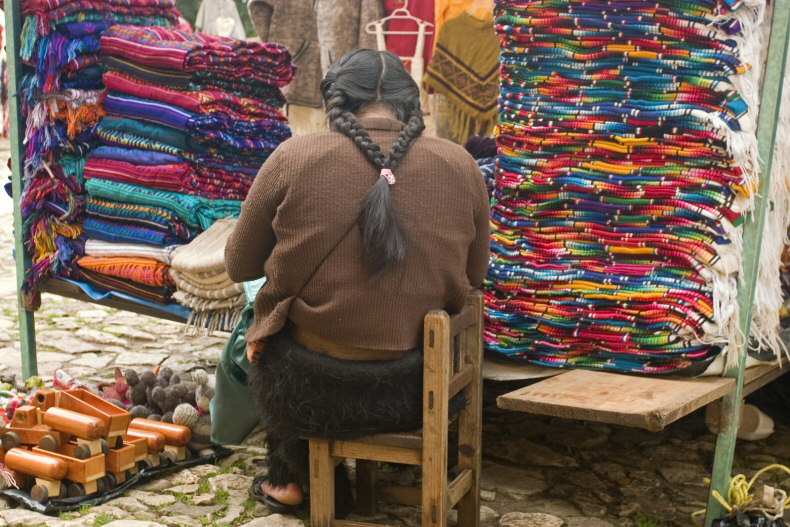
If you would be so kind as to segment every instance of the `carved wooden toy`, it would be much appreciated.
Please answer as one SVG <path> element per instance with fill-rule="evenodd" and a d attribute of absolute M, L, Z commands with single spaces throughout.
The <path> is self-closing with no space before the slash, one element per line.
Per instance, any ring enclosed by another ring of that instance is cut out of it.
<path fill-rule="evenodd" d="M 55 405 L 58 407 L 98 418 L 104 422 L 105 426 L 104 436 L 110 448 L 117 448 L 122 447 L 123 443 L 121 436 L 125 433 L 130 421 L 130 414 L 124 409 L 118 407 L 84 389 L 76 389 L 56 392 Z"/>
<path fill-rule="evenodd" d="M 15 472 L 35 477 L 35 484 L 30 490 L 31 498 L 44 504 L 50 497 L 57 497 L 64 496 L 67 492 L 65 484 L 62 480 L 68 475 L 68 463 L 64 460 L 55 458 L 32 451 L 19 448 L 14 448 L 7 451 L 4 458 L 4 462 L 7 467 Z M 18 484 L 24 486 L 23 478 L 15 475 Z"/>
<path fill-rule="evenodd" d="M 140 418 L 134 418 L 130 424 L 130 428 L 160 433 L 164 436 L 165 441 L 164 454 L 172 459 L 170 461 L 180 461 L 186 458 L 186 446 L 191 437 L 191 432 L 188 427 Z"/>
<path fill-rule="evenodd" d="M 11 422 L 4 429 L 0 438 L 0 443 L 5 451 L 21 446 L 40 446 L 50 450 L 55 450 L 68 439 L 68 433 L 56 431 L 44 423 L 41 411 L 33 406 L 23 406 L 16 409 Z"/>
<path fill-rule="evenodd" d="M 109 486 L 112 487 L 125 481 L 127 477 L 136 473 L 135 452 L 135 446 L 130 444 L 124 444 L 119 448 L 113 448 L 109 449 L 105 456 L 106 460 L 105 470 L 107 474 L 108 482 Z"/>
<path fill-rule="evenodd" d="M 165 437 L 161 433 L 135 428 L 130 425 L 124 438 L 124 441 L 139 440 L 145 440 L 147 449 L 147 459 L 149 466 L 156 467 L 160 465 L 162 461 L 162 456 L 165 445 Z M 169 463 L 170 459 L 168 456 L 167 460 Z"/>
<path fill-rule="evenodd" d="M 122 436 L 124 445 L 129 445 L 133 447 L 134 459 L 134 467 L 130 471 L 131 474 L 136 474 L 138 470 L 152 466 L 148 460 L 148 440 L 145 438 L 129 436 L 128 433 Z"/>
<path fill-rule="evenodd" d="M 101 440 L 105 432 L 104 422 L 98 418 L 58 407 L 48 408 L 44 414 L 43 419 L 44 424 L 55 430 L 73 437 L 74 439 L 67 442 L 63 442 L 56 448 L 48 448 L 40 444 L 38 445 L 46 450 L 55 451 L 80 459 L 86 459 L 91 456 L 103 453 L 103 447 Z"/>
<path fill-rule="evenodd" d="M 60 460 L 66 463 L 67 471 L 65 477 L 70 482 L 67 487 L 67 495 L 70 497 L 77 497 L 95 493 L 100 490 L 106 490 L 103 485 L 99 490 L 99 480 L 105 476 L 105 455 L 100 453 L 92 456 L 86 459 L 78 459 L 58 452 L 54 452 L 34 447 L 32 452 Z M 21 468 L 20 471 L 27 472 Z"/>

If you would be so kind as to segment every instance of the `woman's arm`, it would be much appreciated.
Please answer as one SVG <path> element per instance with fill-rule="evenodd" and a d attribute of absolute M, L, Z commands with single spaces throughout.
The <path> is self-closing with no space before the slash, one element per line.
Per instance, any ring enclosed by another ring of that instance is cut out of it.
<path fill-rule="evenodd" d="M 234 231 L 229 238 L 225 248 L 225 261 L 228 275 L 235 283 L 259 278 L 264 275 L 264 263 L 270 255 L 276 241 L 272 224 L 278 207 L 285 197 L 286 189 L 285 178 L 283 172 L 282 149 L 278 148 L 263 165 L 258 173 L 244 202 Z"/>

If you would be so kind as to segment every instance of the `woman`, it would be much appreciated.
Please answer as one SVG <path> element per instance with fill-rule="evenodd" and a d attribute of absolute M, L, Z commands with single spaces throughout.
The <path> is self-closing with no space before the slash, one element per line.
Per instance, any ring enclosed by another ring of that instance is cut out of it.
<path fill-rule="evenodd" d="M 250 191 L 225 252 L 228 275 L 236 282 L 267 276 L 267 281 L 254 301 L 255 321 L 246 333 L 254 399 L 266 427 L 270 469 L 266 478 L 255 478 L 251 492 L 274 511 L 284 512 L 301 503 L 309 481 L 306 437 L 346 438 L 387 431 L 418 429 L 421 421 L 421 333 L 424 315 L 435 308 L 457 313 L 464 305 L 468 292 L 481 284 L 488 265 L 489 211 L 486 188 L 476 163 L 464 149 L 445 140 L 421 137 L 424 126 L 419 103 L 419 90 L 397 56 L 388 52 L 357 50 L 347 54 L 331 67 L 320 86 L 331 131 L 293 138 L 281 144 L 263 166 Z M 351 509 L 351 488 L 341 464 L 336 475 L 336 511 L 341 517 Z"/>

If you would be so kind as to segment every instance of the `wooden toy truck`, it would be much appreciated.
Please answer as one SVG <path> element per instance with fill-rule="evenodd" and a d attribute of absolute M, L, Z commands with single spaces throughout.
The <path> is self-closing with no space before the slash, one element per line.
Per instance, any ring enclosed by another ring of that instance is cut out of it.
<path fill-rule="evenodd" d="M 136 418 L 131 421 L 129 428 L 129 433 L 150 432 L 161 434 L 164 438 L 165 445 L 163 454 L 173 462 L 180 461 L 186 458 L 186 446 L 191 437 L 191 432 L 188 427 L 140 418 Z"/>
<path fill-rule="evenodd" d="M 55 451 L 67 443 L 71 436 L 76 437 L 78 442 L 84 445 L 77 452 L 77 457 L 84 459 L 93 454 L 101 451 L 101 445 L 96 443 L 104 432 L 104 425 L 99 419 L 58 408 L 52 408 L 43 413 L 40 408 L 33 406 L 24 406 L 16 409 L 12 421 L 5 429 L 0 439 L 3 449 L 7 451 L 22 445 L 29 446 L 38 446 L 46 450 Z M 91 445 L 98 445 L 98 452 L 92 452 Z"/>
<path fill-rule="evenodd" d="M 67 467 L 67 472 L 64 478 L 70 481 L 67 487 L 67 496 L 72 497 L 82 496 L 95 493 L 100 490 L 107 490 L 103 487 L 99 489 L 99 480 L 105 476 L 105 455 L 100 453 L 92 456 L 86 459 L 78 459 L 58 452 L 54 452 L 34 447 L 32 452 L 64 461 Z"/>
<path fill-rule="evenodd" d="M 135 446 L 135 460 L 139 468 L 154 467 L 159 466 L 161 462 L 160 453 L 164 450 L 165 442 L 164 436 L 158 433 L 141 430 L 136 430 L 131 427 L 123 437 L 124 444 L 131 444 Z"/>
<path fill-rule="evenodd" d="M 39 390 L 33 400 L 33 404 L 45 411 L 53 407 L 57 407 L 100 419 L 104 424 L 104 432 L 102 436 L 108 444 L 109 448 L 120 448 L 124 445 L 121 436 L 125 433 L 130 421 L 130 414 L 124 409 L 119 407 L 84 389 L 74 389 L 65 391 Z"/>
<path fill-rule="evenodd" d="M 66 485 L 63 481 L 68 472 L 68 465 L 66 461 L 57 459 L 21 448 L 13 448 L 5 452 L 4 462 L 7 467 L 15 472 L 34 477 L 35 483 L 30 490 L 31 498 L 44 504 L 50 497 L 58 497 L 66 495 L 67 491 Z M 18 480 L 17 483 L 24 486 L 24 482 Z M 15 474 L 15 479 L 24 479 Z"/>

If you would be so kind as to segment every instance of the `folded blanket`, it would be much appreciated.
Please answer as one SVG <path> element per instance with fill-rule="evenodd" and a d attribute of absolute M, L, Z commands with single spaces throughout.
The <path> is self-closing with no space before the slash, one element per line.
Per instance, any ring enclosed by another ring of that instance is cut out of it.
<path fill-rule="evenodd" d="M 179 248 L 173 255 L 172 266 L 177 271 L 198 276 L 224 273 L 226 269 L 224 254 L 225 246 L 229 237 L 235 228 L 236 219 L 219 219 L 210 228 L 196 237 L 192 242 Z"/>
<path fill-rule="evenodd" d="M 234 298 L 243 292 L 243 283 L 233 283 L 225 272 L 213 275 L 193 275 L 189 273 L 184 273 L 171 269 L 170 272 L 173 279 L 179 290 L 199 298 L 208 299 L 223 299 Z"/>
<path fill-rule="evenodd" d="M 121 161 L 91 158 L 85 163 L 84 172 L 85 179 L 97 178 L 106 179 L 157 189 L 179 192 L 184 190 L 183 180 L 189 177 L 190 168 L 186 163 L 178 164 L 150 166 L 142 165 L 135 165 Z"/>
<path fill-rule="evenodd" d="M 96 131 L 100 138 L 102 133 L 109 132 L 114 132 L 139 138 L 141 141 L 145 140 L 172 147 L 177 154 L 179 150 L 199 151 L 204 148 L 191 138 L 189 134 L 182 130 L 138 120 L 111 115 L 107 115 L 99 124 Z M 151 149 L 144 145 L 137 146 L 131 145 L 123 145 L 143 149 Z"/>
<path fill-rule="evenodd" d="M 177 12 L 173 0 L 136 0 L 132 1 L 122 0 L 73 0 L 65 2 L 61 0 L 25 0 L 21 3 L 21 15 L 26 16 L 32 15 L 36 17 L 38 27 L 51 24 L 79 21 L 79 16 L 89 12 L 105 15 L 100 20 L 121 22 L 125 19 L 139 18 L 160 19 L 160 24 L 165 23 L 174 27 L 178 22 Z"/>
<path fill-rule="evenodd" d="M 216 222 L 208 229 L 199 235 L 190 243 L 179 248 L 173 252 L 171 274 L 179 290 L 173 299 L 192 310 L 188 323 L 211 330 L 218 329 L 229 329 L 234 325 L 246 303 L 242 284 L 237 284 L 231 281 L 227 274 L 224 259 L 224 251 L 227 240 L 234 229 L 236 220 L 224 219 Z"/>
<path fill-rule="evenodd" d="M 172 210 L 166 208 L 153 206 L 119 202 L 105 199 L 98 199 L 89 195 L 86 201 L 86 213 L 91 217 L 108 221 L 128 224 L 169 233 L 178 238 L 185 241 L 191 240 L 195 235 L 195 231 L 183 223 Z"/>
<path fill-rule="evenodd" d="M 112 146 L 101 146 L 92 150 L 88 155 L 88 159 L 97 159 L 124 162 L 135 165 L 143 165 L 148 166 L 177 164 L 184 161 L 180 156 L 161 152 L 130 148 L 123 148 Z"/>
<path fill-rule="evenodd" d="M 83 228 L 87 236 L 110 242 L 141 243 L 163 247 L 173 245 L 179 243 L 179 240 L 171 234 L 158 230 L 121 223 L 97 219 L 89 216 L 84 223 Z"/>
<path fill-rule="evenodd" d="M 84 172 L 85 179 L 98 178 L 147 187 L 153 189 L 172 191 L 201 196 L 210 199 L 217 198 L 239 200 L 244 200 L 254 179 L 242 175 L 237 175 L 218 169 L 202 169 L 183 162 L 182 163 L 152 166 L 138 165 L 110 159 L 91 158 L 85 163 Z"/>
<path fill-rule="evenodd" d="M 186 131 L 198 140 L 211 145 L 224 146 L 240 150 L 252 157 L 264 160 L 283 141 L 291 135 L 290 128 L 283 122 L 267 119 L 250 122 L 237 119 L 232 111 L 223 109 L 209 115 L 197 114 L 171 104 L 137 97 L 117 92 L 110 92 L 106 98 L 104 108 L 107 113 L 130 118 L 136 118 Z"/>
<path fill-rule="evenodd" d="M 212 90 L 188 91 L 169 89 L 146 82 L 139 81 L 129 76 L 108 70 L 103 76 L 104 85 L 108 90 L 127 94 L 142 98 L 168 103 L 188 110 L 195 113 L 210 114 L 219 111 L 230 113 L 240 119 L 250 121 L 261 119 L 268 119 L 286 122 L 286 118 L 278 109 L 257 98 L 242 97 L 223 91 Z"/>
<path fill-rule="evenodd" d="M 115 71 L 146 83 L 181 91 L 220 90 L 260 100 L 273 107 L 280 108 L 285 104 L 286 100 L 280 89 L 275 86 L 264 84 L 245 78 L 222 79 L 204 71 L 184 72 L 156 68 L 140 64 L 135 61 L 121 57 L 108 55 L 103 55 L 100 59 L 102 64 L 111 71 Z"/>
<path fill-rule="evenodd" d="M 101 179 L 90 179 L 85 182 L 85 191 L 93 197 L 143 205 L 150 205 L 171 210 L 187 225 L 194 228 L 207 229 L 218 219 L 230 217 L 238 217 L 241 207 L 241 201 L 226 200 L 218 199 L 211 200 L 197 196 L 175 193 Z"/>
<path fill-rule="evenodd" d="M 189 34 L 164 28 L 124 26 L 119 25 L 109 29 L 102 35 L 101 48 L 103 54 L 124 57 L 145 65 L 177 71 L 190 72 L 201 70 L 226 78 L 245 77 L 276 86 L 284 86 L 292 80 L 295 69 L 289 51 L 281 44 L 252 42 L 205 34 Z"/>
<path fill-rule="evenodd" d="M 173 287 L 151 287 L 128 280 L 98 273 L 83 268 L 77 267 L 72 271 L 72 279 L 83 281 L 100 288 L 106 290 L 123 292 L 142 299 L 162 304 L 170 303 L 173 292 Z"/>
<path fill-rule="evenodd" d="M 175 285 L 169 273 L 169 266 L 163 263 L 153 259 L 134 257 L 99 257 L 87 256 L 78 259 L 77 263 L 81 268 L 105 275 L 132 281 L 141 284 L 153 287 L 169 287 Z"/>
<path fill-rule="evenodd" d="M 86 256 L 103 257 L 126 257 L 149 258 L 169 265 L 172 252 L 179 245 L 174 245 L 162 247 L 158 247 L 142 244 L 115 242 L 109 242 L 97 239 L 91 238 L 85 241 L 84 250 Z"/>

